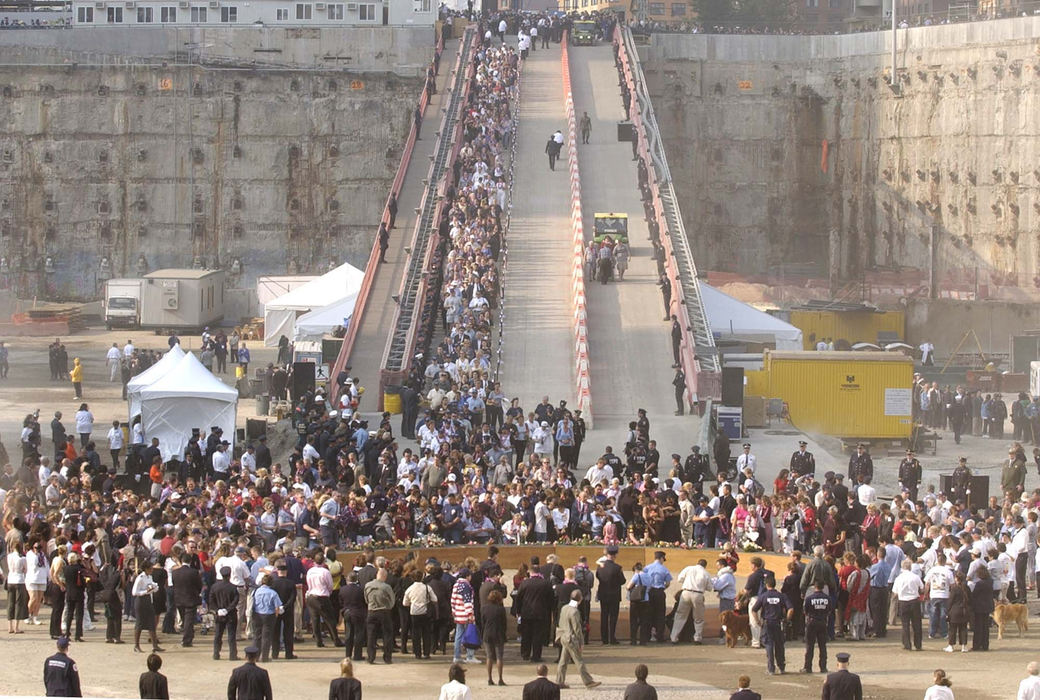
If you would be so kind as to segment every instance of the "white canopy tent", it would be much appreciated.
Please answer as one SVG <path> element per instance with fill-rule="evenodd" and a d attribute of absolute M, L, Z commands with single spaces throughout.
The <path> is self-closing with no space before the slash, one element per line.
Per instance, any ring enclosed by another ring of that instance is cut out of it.
<path fill-rule="evenodd" d="M 127 384 L 127 399 L 129 406 L 129 419 L 132 424 L 134 417 L 141 413 L 140 393 L 142 389 L 162 377 L 180 362 L 185 354 L 178 343 L 176 344 L 154 364 L 143 372 L 131 378 Z"/>
<path fill-rule="evenodd" d="M 306 339 L 299 335 L 298 318 L 312 313 L 321 311 L 307 321 L 307 332 L 311 340 L 316 332 L 318 338 L 338 325 L 344 325 L 344 320 L 350 318 L 359 291 L 364 279 L 364 272 L 346 263 L 329 272 L 267 303 L 264 310 L 265 328 L 265 347 L 276 347 L 280 336 L 284 335 L 291 339 Z M 322 319 L 320 326 L 318 318 Z"/>
<path fill-rule="evenodd" d="M 211 426 L 219 426 L 228 442 L 234 442 L 238 391 L 219 380 L 191 353 L 186 353 L 174 367 L 160 378 L 143 388 L 140 393 L 143 434 L 148 438 L 158 438 L 160 450 L 164 460 L 183 457 L 183 452 L 193 428 L 201 428 L 205 435 Z"/>
<path fill-rule="evenodd" d="M 802 330 L 738 300 L 702 282 L 700 286 L 702 300 L 709 326 L 717 340 L 749 341 L 759 343 L 774 343 L 777 350 L 802 350 Z"/>

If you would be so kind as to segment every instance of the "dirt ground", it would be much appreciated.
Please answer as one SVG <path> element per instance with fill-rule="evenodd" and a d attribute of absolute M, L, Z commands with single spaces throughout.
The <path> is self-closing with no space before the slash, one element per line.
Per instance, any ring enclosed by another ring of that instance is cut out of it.
<path fill-rule="evenodd" d="M 564 693 L 567 698 L 620 698 L 636 663 L 647 663 L 662 698 L 703 698 L 707 700 L 725 700 L 736 686 L 736 678 L 745 672 L 752 677 L 752 687 L 766 698 L 819 698 L 824 676 L 795 673 L 801 667 L 803 648 L 789 643 L 787 675 L 766 676 L 764 651 L 750 648 L 728 649 L 713 639 L 702 646 L 652 645 L 646 648 L 587 646 L 585 656 L 589 671 L 605 685 L 594 691 L 584 691 L 572 666 L 568 677 L 575 689 Z M 925 652 L 902 652 L 898 629 L 885 640 L 830 644 L 831 670 L 835 669 L 833 655 L 842 650 L 852 654 L 851 669 L 862 676 L 865 697 L 877 700 L 919 700 L 930 683 L 932 669 L 943 668 L 952 676 L 957 697 L 1002 700 L 1014 697 L 1028 662 L 1037 658 L 1035 632 L 1021 640 L 1014 636 L 999 643 L 993 636 L 990 653 L 943 654 L 944 641 L 925 639 Z M 137 678 L 144 669 L 144 656 L 134 653 L 130 644 L 116 647 L 104 643 L 102 629 L 86 633 L 87 643 L 73 643 L 69 654 L 77 661 L 85 696 L 108 697 L 137 697 Z M 226 698 L 226 682 L 235 663 L 211 659 L 211 636 L 197 636 L 194 648 L 181 648 L 172 636 L 164 637 L 163 672 L 169 677 L 171 696 L 205 699 Z M 414 698 L 436 698 L 439 686 L 447 680 L 448 658 L 435 656 L 432 661 L 416 661 L 410 656 L 396 655 L 392 670 L 384 667 L 380 655 L 375 666 L 358 662 L 354 674 L 363 681 L 365 698 L 398 700 L 403 692 Z M 296 647 L 300 660 L 271 662 L 265 665 L 271 675 L 275 698 L 316 698 L 327 692 L 328 681 L 337 675 L 341 649 L 316 649 L 310 640 Z M 0 669 L 0 688 L 5 695 L 42 695 L 42 661 L 54 647 L 43 624 L 18 637 L 5 636 L 1 646 L 5 662 Z M 520 661 L 518 645 L 511 642 L 506 649 L 506 687 L 487 687 L 485 665 L 467 666 L 474 698 L 494 700 L 519 698 L 519 686 L 534 677 L 534 665 Z M 132 633 L 124 632 L 124 639 L 132 639 Z M 544 658 L 556 658 L 549 650 Z"/>

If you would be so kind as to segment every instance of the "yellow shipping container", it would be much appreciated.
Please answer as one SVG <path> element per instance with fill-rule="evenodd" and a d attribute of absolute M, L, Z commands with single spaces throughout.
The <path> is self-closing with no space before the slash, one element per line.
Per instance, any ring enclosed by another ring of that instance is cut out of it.
<path fill-rule="evenodd" d="M 877 343 L 879 332 L 893 333 L 900 339 L 905 339 L 905 314 L 901 311 L 874 312 L 870 311 L 837 311 L 791 310 L 789 322 L 803 331 L 803 349 L 808 350 L 815 350 L 816 344 L 821 338 L 830 338 L 834 340 L 846 340 L 850 345 L 860 342 Z"/>
<path fill-rule="evenodd" d="M 788 404 L 792 423 L 801 430 L 848 438 L 909 438 L 911 430 L 913 360 L 899 353 L 877 352 L 799 352 L 766 350 L 763 372 L 768 378 L 766 391 L 761 394 L 768 398 L 781 398 Z M 756 389 L 761 385 L 756 376 Z"/>

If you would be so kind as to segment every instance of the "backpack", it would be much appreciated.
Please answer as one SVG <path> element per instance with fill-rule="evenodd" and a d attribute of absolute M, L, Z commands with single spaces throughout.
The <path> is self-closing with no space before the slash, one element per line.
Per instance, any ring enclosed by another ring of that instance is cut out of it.
<path fill-rule="evenodd" d="M 586 599 L 587 600 L 592 590 L 594 577 L 590 569 L 583 566 L 575 569 L 575 582 L 582 591 Z"/>
<path fill-rule="evenodd" d="M 753 496 L 756 500 L 762 498 L 765 494 L 765 487 L 759 480 L 752 478 L 752 486 L 751 488 Z"/>

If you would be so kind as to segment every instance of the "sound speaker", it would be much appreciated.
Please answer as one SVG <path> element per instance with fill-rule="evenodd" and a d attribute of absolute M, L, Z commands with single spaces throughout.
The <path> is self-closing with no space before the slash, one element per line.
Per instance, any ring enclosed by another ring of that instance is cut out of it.
<path fill-rule="evenodd" d="M 635 140 L 635 135 L 634 126 L 631 122 L 623 121 L 617 122 L 617 140 L 620 142 L 631 142 Z"/>
<path fill-rule="evenodd" d="M 724 367 L 722 371 L 722 388 L 721 393 L 722 405 L 727 406 L 743 406 L 744 382 L 744 369 L 741 367 Z"/>
<path fill-rule="evenodd" d="M 300 396 L 307 392 L 312 392 L 315 388 L 315 376 L 316 364 L 312 362 L 293 362 L 293 368 L 291 392 L 293 402 L 297 401 Z"/>

